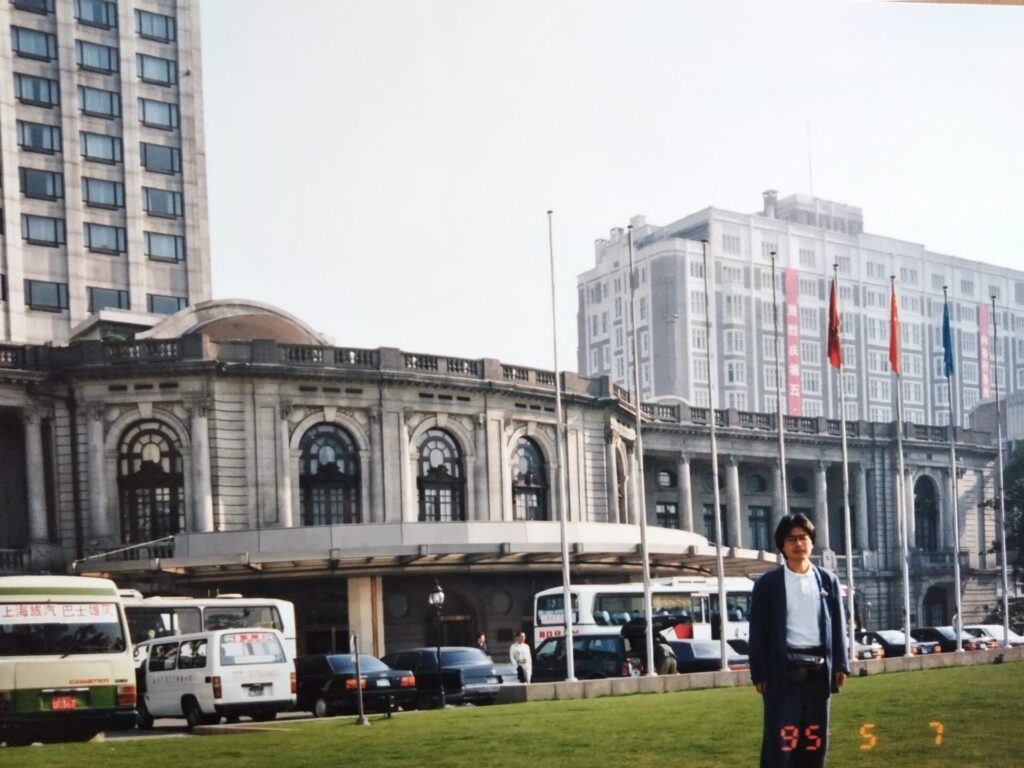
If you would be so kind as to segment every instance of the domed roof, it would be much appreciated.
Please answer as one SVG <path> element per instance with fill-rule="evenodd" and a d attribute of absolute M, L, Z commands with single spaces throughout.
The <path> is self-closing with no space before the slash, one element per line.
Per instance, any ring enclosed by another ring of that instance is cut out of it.
<path fill-rule="evenodd" d="M 166 318 L 145 332 L 136 334 L 137 339 L 163 339 L 176 338 L 193 333 L 201 333 L 216 341 L 267 339 L 289 344 L 331 345 L 331 341 L 294 316 L 274 306 L 250 300 L 236 299 L 219 299 L 198 303 Z"/>

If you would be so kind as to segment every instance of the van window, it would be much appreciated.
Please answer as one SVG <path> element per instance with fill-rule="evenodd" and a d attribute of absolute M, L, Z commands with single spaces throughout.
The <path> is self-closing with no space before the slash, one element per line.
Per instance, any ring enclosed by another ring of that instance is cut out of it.
<path fill-rule="evenodd" d="M 148 665 L 149 671 L 163 671 L 175 669 L 178 652 L 178 643 L 163 643 L 151 646 Z"/>
<path fill-rule="evenodd" d="M 127 646 L 117 606 L 113 603 L 0 603 L 0 656 L 28 656 L 117 653 L 125 650 Z"/>
<path fill-rule="evenodd" d="M 206 664 L 207 641 L 203 639 L 183 642 L 180 647 L 178 661 L 178 669 L 196 669 L 205 668 Z"/>
<path fill-rule="evenodd" d="M 286 658 L 282 647 L 276 635 L 266 632 L 238 632 L 226 634 L 221 637 L 220 652 L 221 663 L 226 666 L 235 665 L 284 662 Z"/>

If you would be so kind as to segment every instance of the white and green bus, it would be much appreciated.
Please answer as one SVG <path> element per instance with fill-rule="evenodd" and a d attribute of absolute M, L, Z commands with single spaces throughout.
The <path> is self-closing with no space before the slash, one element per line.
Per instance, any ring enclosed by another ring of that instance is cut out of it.
<path fill-rule="evenodd" d="M 0 576 L 0 741 L 12 746 L 41 742 L 89 740 L 103 730 L 133 728 L 136 717 L 136 685 L 131 643 L 118 589 L 111 580 L 75 576 Z"/>

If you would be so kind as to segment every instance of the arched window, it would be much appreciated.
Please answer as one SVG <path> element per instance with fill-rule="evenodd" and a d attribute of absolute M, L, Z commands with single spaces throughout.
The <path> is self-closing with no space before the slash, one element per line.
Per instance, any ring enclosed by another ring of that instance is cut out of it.
<path fill-rule="evenodd" d="M 441 429 L 433 428 L 424 433 L 419 443 L 417 483 L 419 498 L 419 521 L 465 521 L 465 481 L 462 457 L 458 444 L 449 433 Z"/>
<path fill-rule="evenodd" d="M 914 484 L 914 501 L 915 543 L 918 549 L 925 552 L 936 552 L 939 548 L 939 514 L 934 483 L 930 479 L 922 477 Z"/>
<path fill-rule="evenodd" d="M 361 522 L 360 487 L 360 466 L 355 442 L 348 432 L 334 424 L 322 423 L 309 429 L 300 440 L 300 509 L 302 524 L 307 525 L 325 525 Z"/>
<path fill-rule="evenodd" d="M 122 542 L 127 543 L 138 543 L 155 540 L 181 531 L 185 529 L 184 476 L 181 452 L 164 424 L 153 419 L 136 423 L 127 429 L 120 443 L 118 462 L 118 484 Z"/>
<path fill-rule="evenodd" d="M 521 437 L 517 442 L 511 462 L 514 514 L 514 520 L 548 520 L 547 499 L 548 488 L 542 453 L 536 443 L 529 438 Z"/>

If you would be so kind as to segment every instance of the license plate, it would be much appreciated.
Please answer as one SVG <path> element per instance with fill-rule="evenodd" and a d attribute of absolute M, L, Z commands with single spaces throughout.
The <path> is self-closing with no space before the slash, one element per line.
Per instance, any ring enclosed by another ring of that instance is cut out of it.
<path fill-rule="evenodd" d="M 56 695 L 52 697 L 51 706 L 53 710 L 69 710 L 77 708 L 77 698 L 73 695 Z"/>
<path fill-rule="evenodd" d="M 263 685 L 253 685 L 249 687 L 249 693 L 250 697 L 262 696 L 263 692 Z"/>
<path fill-rule="evenodd" d="M 377 687 L 390 687 L 391 683 L 389 679 L 379 679 L 377 682 Z"/>

